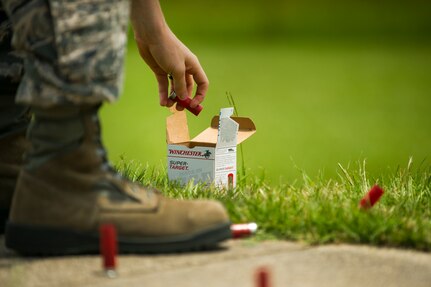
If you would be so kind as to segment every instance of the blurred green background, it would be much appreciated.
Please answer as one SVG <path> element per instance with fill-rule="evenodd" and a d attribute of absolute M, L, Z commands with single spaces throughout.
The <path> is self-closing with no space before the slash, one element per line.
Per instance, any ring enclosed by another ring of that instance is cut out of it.
<path fill-rule="evenodd" d="M 423 161 L 430 166 L 431 159 L 431 1 L 331 1 L 219 0 L 196 1 L 184 0 L 171 1 L 161 0 L 168 24 L 177 35 L 199 58 L 210 80 L 211 85 L 200 117 L 188 116 L 192 137 L 208 126 L 212 116 L 218 114 L 219 108 L 228 106 L 227 91 L 234 96 L 240 115 L 252 117 L 259 131 L 243 145 L 246 167 L 258 174 L 264 171 L 272 182 L 294 180 L 300 176 L 299 168 L 313 177 L 320 172 L 327 178 L 336 176 L 337 164 L 348 165 L 366 159 L 369 172 L 373 175 L 392 172 L 400 165 L 404 166 L 411 155 L 417 164 Z M 104 140 L 114 164 L 121 158 L 163 167 L 166 159 L 165 118 L 170 114 L 167 109 L 159 107 L 156 81 L 151 72 L 140 59 L 131 35 L 126 62 L 126 73 L 124 93 L 120 101 L 113 105 L 105 105 L 102 111 Z"/>

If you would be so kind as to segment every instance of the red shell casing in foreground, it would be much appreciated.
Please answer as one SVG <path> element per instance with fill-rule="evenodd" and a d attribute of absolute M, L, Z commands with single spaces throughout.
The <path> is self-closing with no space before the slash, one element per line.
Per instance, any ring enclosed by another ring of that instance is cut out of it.
<path fill-rule="evenodd" d="M 235 239 L 246 237 L 250 236 L 256 233 L 258 227 L 256 223 L 246 223 L 242 224 L 232 224 L 231 227 L 232 238 Z"/>
<path fill-rule="evenodd" d="M 269 276 L 269 272 L 267 268 L 263 267 L 262 267 L 258 269 L 256 273 L 256 287 L 270 287 Z"/>
<path fill-rule="evenodd" d="M 360 208 L 366 209 L 370 208 L 375 205 L 381 197 L 383 195 L 384 191 L 382 188 L 377 185 L 374 185 L 370 190 L 361 200 L 359 204 Z"/>
<path fill-rule="evenodd" d="M 100 252 L 102 256 L 103 260 L 103 265 L 104 269 L 115 269 L 116 267 L 117 243 L 117 236 L 115 226 L 111 224 L 104 224 L 100 226 Z"/>

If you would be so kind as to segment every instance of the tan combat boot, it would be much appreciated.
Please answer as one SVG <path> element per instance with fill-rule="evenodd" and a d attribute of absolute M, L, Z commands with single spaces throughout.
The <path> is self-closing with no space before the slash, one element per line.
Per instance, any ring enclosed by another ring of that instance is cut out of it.
<path fill-rule="evenodd" d="M 184 201 L 165 198 L 158 191 L 138 185 L 123 178 L 112 170 L 106 159 L 106 154 L 101 143 L 97 107 L 78 110 L 35 110 L 35 120 L 29 132 L 32 147 L 26 166 L 20 174 L 9 221 L 6 228 L 6 246 L 23 254 L 61 254 L 94 253 L 99 251 L 98 229 L 101 224 L 110 223 L 116 226 L 120 252 L 134 252 L 138 253 L 167 252 L 200 249 L 213 246 L 230 237 L 230 223 L 224 207 L 218 202 L 204 200 L 194 201 Z"/>

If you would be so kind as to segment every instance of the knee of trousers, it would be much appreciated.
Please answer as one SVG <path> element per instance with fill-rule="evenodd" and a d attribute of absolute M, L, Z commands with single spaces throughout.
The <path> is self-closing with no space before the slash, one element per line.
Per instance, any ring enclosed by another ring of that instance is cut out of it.
<path fill-rule="evenodd" d="M 123 0 L 35 0 L 31 1 L 23 0 L 3 0 L 4 7 L 12 21 L 13 35 L 12 44 L 17 51 L 24 54 L 24 75 L 17 93 L 17 102 L 41 106 L 48 106 L 71 103 L 79 104 L 98 103 L 105 101 L 114 101 L 119 95 L 122 84 L 123 65 L 127 36 L 127 24 L 129 9 L 129 0 Z"/>

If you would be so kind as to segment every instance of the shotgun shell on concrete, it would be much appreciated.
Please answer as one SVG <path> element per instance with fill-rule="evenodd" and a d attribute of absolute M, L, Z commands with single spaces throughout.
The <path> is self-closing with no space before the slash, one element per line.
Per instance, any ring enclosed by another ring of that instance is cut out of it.
<path fill-rule="evenodd" d="M 265 267 L 261 267 L 257 269 L 256 274 L 256 287 L 270 287 L 270 283 L 269 272 L 267 268 Z"/>
<path fill-rule="evenodd" d="M 258 226 L 257 224 L 253 222 L 254 223 L 234 224 L 231 225 L 232 238 L 235 239 L 241 238 L 248 237 L 256 233 Z"/>
<path fill-rule="evenodd" d="M 102 256 L 102 260 L 103 266 L 106 276 L 110 278 L 114 278 L 117 276 L 116 267 L 116 257 L 118 248 L 117 245 L 117 236 L 115 226 L 111 224 L 104 224 L 100 226 L 100 252 Z"/>

